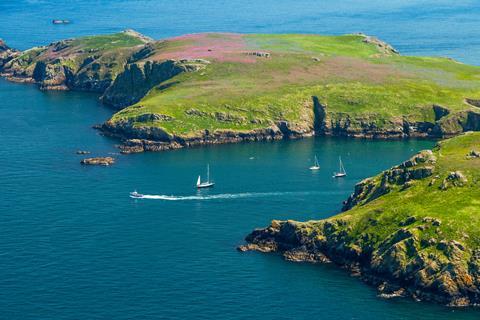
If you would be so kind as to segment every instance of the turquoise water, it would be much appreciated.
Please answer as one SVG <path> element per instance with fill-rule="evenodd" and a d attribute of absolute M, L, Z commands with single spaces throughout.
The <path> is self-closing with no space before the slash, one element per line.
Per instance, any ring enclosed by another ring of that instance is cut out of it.
<path fill-rule="evenodd" d="M 282 142 L 229 145 L 168 152 L 118 156 L 118 162 L 110 168 L 80 166 L 76 150 L 90 150 L 94 156 L 116 153 L 115 141 L 98 135 L 90 126 L 108 119 L 112 111 L 100 104 L 95 95 L 69 92 L 40 92 L 34 86 L 8 83 L 0 79 L 0 215 L 0 319 L 293 319 L 412 319 L 477 319 L 479 314 L 474 310 L 451 310 L 440 306 L 403 300 L 380 300 L 375 291 L 336 267 L 289 263 L 277 256 L 237 252 L 235 248 L 252 228 L 266 225 L 273 219 L 319 219 L 337 213 L 356 182 L 403 160 L 418 150 L 431 147 L 432 141 L 363 141 L 321 138 Z M 431 7 L 429 2 L 411 2 L 382 7 L 380 2 L 371 2 L 367 7 L 352 3 L 320 4 L 310 1 L 217 2 L 115 1 L 54 2 L 50 1 L 0 2 L 0 36 L 20 48 L 81 34 L 116 31 L 130 26 L 156 38 L 189 32 L 213 30 L 259 32 L 319 32 L 340 33 L 360 30 L 381 35 L 407 53 L 448 54 L 475 63 L 480 61 L 472 34 L 476 32 L 474 18 L 479 14 L 474 5 L 462 2 L 455 8 Z M 208 162 L 217 185 L 213 189 L 197 192 L 194 187 L 196 176 L 203 173 Z M 330 173 L 336 169 L 338 156 L 342 156 L 349 175 L 346 179 L 333 180 Z M 133 190 L 170 199 L 132 200 L 127 193 Z M 55 28 L 49 23 L 52 18 L 72 19 L 74 24 Z M 308 170 L 316 153 L 323 169 L 313 173 Z M 437 25 L 449 22 L 448 28 L 423 29 L 418 26 Z M 447 41 L 448 36 L 464 28 L 463 36 Z"/>

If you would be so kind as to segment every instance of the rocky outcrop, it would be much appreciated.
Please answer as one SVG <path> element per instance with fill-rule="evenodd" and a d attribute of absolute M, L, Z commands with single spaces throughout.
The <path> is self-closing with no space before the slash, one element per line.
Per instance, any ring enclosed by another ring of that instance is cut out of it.
<path fill-rule="evenodd" d="M 184 136 L 180 136 L 169 133 L 160 127 L 152 126 L 136 126 L 134 121 L 109 121 L 96 127 L 105 134 L 122 139 L 123 143 L 119 147 L 123 153 L 133 153 L 147 151 L 161 151 L 189 147 L 205 145 L 233 143 L 244 142 L 280 140 L 286 138 L 295 139 L 314 135 L 313 128 L 290 124 L 286 121 L 281 121 L 266 128 L 247 131 L 221 130 L 213 130 L 215 131 L 203 130 L 198 132 L 194 135 Z M 162 119 L 156 121 L 169 121 L 168 117 L 157 115 L 156 117 Z M 152 114 L 147 114 L 139 117 L 148 117 L 152 119 Z"/>
<path fill-rule="evenodd" d="M 3 66 L 16 57 L 20 54 L 20 52 L 11 48 L 8 46 L 6 44 L 1 38 L 0 41 L 0 72 L 2 72 Z"/>
<path fill-rule="evenodd" d="M 131 45 L 127 44 L 113 48 L 109 47 L 113 43 L 108 43 L 109 39 L 104 39 L 100 35 L 100 44 L 98 48 L 92 47 L 89 39 L 83 38 L 77 40 L 69 39 L 52 43 L 48 46 L 29 49 L 23 52 L 16 52 L 12 57 L 11 53 L 8 60 L 3 57 L 9 49 L 2 42 L 0 50 L 0 70 L 7 79 L 12 81 L 37 83 L 42 90 L 71 90 L 103 93 L 112 83 L 118 73 L 122 71 L 133 51 L 138 50 L 138 45 Z M 147 43 L 152 40 L 132 30 L 124 30 L 122 36 L 129 36 L 142 43 Z"/>
<path fill-rule="evenodd" d="M 246 237 L 247 244 L 239 247 L 240 251 L 280 252 L 287 260 L 301 262 L 320 263 L 333 262 L 359 275 L 368 283 L 377 286 L 381 297 L 411 296 L 418 300 L 434 301 L 451 306 L 460 306 L 473 305 L 480 302 L 480 290 L 477 284 L 480 279 L 480 264 L 478 259 L 479 253 L 473 252 L 463 243 L 456 241 L 437 241 L 433 238 L 428 241 L 421 241 L 415 233 L 417 228 L 434 230 L 440 223 L 437 219 L 424 219 L 418 222 L 413 216 L 400 223 L 398 231 L 393 233 L 387 238 L 378 240 L 379 244 L 372 248 L 370 238 L 353 238 L 348 231 L 348 224 L 341 219 L 302 223 L 291 221 L 273 221 L 269 227 L 255 230 Z M 437 254 L 426 254 L 422 249 L 429 246 L 438 249 L 446 259 Z M 400 226 L 410 226 L 415 223 L 422 223 L 417 227 L 409 228 Z M 461 259 L 467 259 L 468 265 L 463 264 Z"/>
<path fill-rule="evenodd" d="M 93 158 L 88 158 L 81 160 L 81 162 L 80 163 L 84 165 L 96 165 L 107 166 L 111 165 L 115 163 L 115 159 L 111 157 L 97 157 Z"/>
<path fill-rule="evenodd" d="M 361 34 L 364 38 L 362 41 L 365 43 L 372 44 L 376 46 L 382 52 L 386 54 L 399 54 L 399 52 L 389 44 L 375 37 Z"/>
<path fill-rule="evenodd" d="M 321 135 L 361 138 L 386 139 L 421 138 L 434 138 L 451 137 L 467 131 L 480 131 L 480 112 L 467 111 L 451 113 L 448 108 L 437 105 L 433 105 L 431 111 L 435 120 L 433 122 L 425 121 L 413 121 L 407 116 L 386 119 L 379 117 L 377 114 L 357 116 L 346 113 L 330 112 L 326 104 L 320 102 L 318 98 L 314 96 L 312 97 L 315 117 L 314 124 L 316 134 Z"/>
<path fill-rule="evenodd" d="M 144 63 L 136 63 L 128 64 L 123 72 L 117 77 L 113 83 L 105 92 L 101 98 L 104 103 L 119 109 L 133 104 L 137 102 L 146 95 L 149 90 L 163 82 L 181 73 L 188 72 L 194 72 L 204 68 L 209 62 L 201 59 L 195 59 L 193 60 L 169 60 L 158 62 L 148 61 Z"/>

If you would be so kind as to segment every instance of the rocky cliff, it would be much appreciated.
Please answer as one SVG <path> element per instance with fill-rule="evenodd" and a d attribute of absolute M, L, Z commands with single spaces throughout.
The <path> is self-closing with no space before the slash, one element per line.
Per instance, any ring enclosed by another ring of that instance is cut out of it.
<path fill-rule="evenodd" d="M 344 213 L 325 220 L 304 222 L 286 221 L 274 221 L 266 229 L 257 229 L 246 237 L 247 244 L 239 247 L 241 251 L 279 252 L 288 260 L 301 262 L 322 263 L 332 262 L 346 268 L 370 284 L 378 288 L 379 296 L 386 298 L 402 296 L 410 296 L 418 300 L 433 301 L 451 306 L 467 306 L 480 304 L 480 232 L 478 216 L 480 212 L 478 201 L 480 197 L 480 157 L 472 156 L 479 153 L 480 133 L 468 133 L 440 143 L 434 151 L 424 151 L 398 166 L 392 168 L 375 177 L 364 180 L 357 185 L 354 192 L 344 204 Z"/>
<path fill-rule="evenodd" d="M 23 52 L 9 55 L 9 60 L 0 65 L 0 70 L 3 76 L 12 81 L 37 83 L 42 90 L 69 90 L 88 91 L 102 93 L 109 87 L 117 75 L 124 67 L 130 55 L 148 41 L 145 37 L 130 30 L 126 31 L 117 34 L 64 40 L 52 43 L 47 46 L 33 48 Z"/>
<path fill-rule="evenodd" d="M 189 72 L 194 72 L 203 69 L 210 62 L 202 59 L 193 59 L 191 60 L 183 59 L 181 60 L 168 60 L 157 62 L 148 60 L 144 62 L 127 64 L 124 70 L 107 89 L 101 98 L 104 103 L 119 109 L 129 106 L 141 100 L 147 94 L 150 89 L 163 82 L 172 78 L 180 73 Z"/>
<path fill-rule="evenodd" d="M 6 44 L 1 38 L 0 41 L 0 71 L 1 71 L 4 65 L 14 58 L 19 55 L 19 52 L 13 49 L 6 45 Z"/>

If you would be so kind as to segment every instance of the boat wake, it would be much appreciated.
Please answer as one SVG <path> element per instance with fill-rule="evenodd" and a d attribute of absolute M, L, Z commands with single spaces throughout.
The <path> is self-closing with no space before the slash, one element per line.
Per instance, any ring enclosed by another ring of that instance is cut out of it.
<path fill-rule="evenodd" d="M 165 195 L 149 195 L 131 196 L 132 198 L 139 199 L 161 200 L 168 201 L 182 201 L 205 200 L 228 199 L 253 198 L 268 197 L 291 196 L 301 196 L 323 194 L 332 194 L 336 193 L 334 192 L 306 191 L 304 192 L 276 192 L 254 193 L 244 193 L 226 194 L 204 195 L 181 196 Z"/>

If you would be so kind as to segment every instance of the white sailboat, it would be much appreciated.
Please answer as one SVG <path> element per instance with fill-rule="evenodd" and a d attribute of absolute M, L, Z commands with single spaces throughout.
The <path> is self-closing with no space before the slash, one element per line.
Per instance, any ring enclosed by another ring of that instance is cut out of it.
<path fill-rule="evenodd" d="M 199 174 L 197 181 L 196 187 L 199 188 L 207 188 L 215 186 L 213 181 L 210 181 L 210 174 L 209 165 L 207 165 L 207 181 L 203 182 L 201 181 L 201 177 Z"/>
<path fill-rule="evenodd" d="M 347 176 L 347 174 L 344 167 L 340 156 L 339 159 L 339 172 L 334 172 L 333 178 L 339 178 Z"/>
<path fill-rule="evenodd" d="M 317 156 L 315 154 L 315 160 L 314 165 L 309 168 L 311 170 L 319 170 L 320 168 L 320 166 L 318 162 Z"/>

